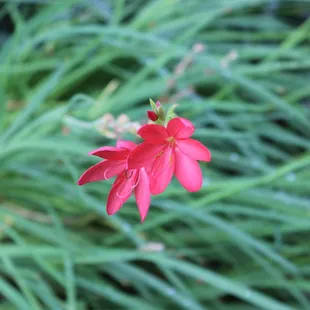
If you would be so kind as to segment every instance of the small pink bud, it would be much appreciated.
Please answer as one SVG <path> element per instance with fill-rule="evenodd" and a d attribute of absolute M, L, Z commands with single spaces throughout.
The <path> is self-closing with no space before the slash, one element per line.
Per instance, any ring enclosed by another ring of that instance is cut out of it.
<path fill-rule="evenodd" d="M 148 119 L 150 119 L 150 120 L 155 122 L 156 121 L 158 120 L 158 116 L 154 111 L 148 110 L 147 113 Z"/>
<path fill-rule="evenodd" d="M 161 103 L 158 101 L 156 101 L 156 107 L 159 108 L 161 107 Z"/>

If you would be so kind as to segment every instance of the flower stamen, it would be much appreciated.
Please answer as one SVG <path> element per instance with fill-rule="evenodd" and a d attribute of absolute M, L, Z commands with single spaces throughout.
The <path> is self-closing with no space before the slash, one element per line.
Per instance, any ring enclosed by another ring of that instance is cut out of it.
<path fill-rule="evenodd" d="M 175 141 L 176 142 L 174 137 L 172 136 L 166 139 L 166 140 L 170 145 L 169 144 L 170 147 L 175 145 Z"/>
<path fill-rule="evenodd" d="M 134 189 L 138 184 L 140 180 L 140 173 L 138 170 L 138 176 L 136 182 L 131 188 Z"/>
<path fill-rule="evenodd" d="M 131 195 L 131 189 L 124 195 L 120 195 L 117 191 L 116 195 L 117 197 L 123 199 L 121 198 L 126 198 L 130 193 Z"/>
<path fill-rule="evenodd" d="M 110 168 L 107 168 L 107 170 L 105 170 L 104 175 L 104 180 L 108 180 L 107 175 L 106 175 Z"/>
<path fill-rule="evenodd" d="M 155 158 L 159 158 L 158 157 L 162 156 L 162 155 L 164 151 L 162 149 L 159 154 L 155 155 L 154 159 Z"/>

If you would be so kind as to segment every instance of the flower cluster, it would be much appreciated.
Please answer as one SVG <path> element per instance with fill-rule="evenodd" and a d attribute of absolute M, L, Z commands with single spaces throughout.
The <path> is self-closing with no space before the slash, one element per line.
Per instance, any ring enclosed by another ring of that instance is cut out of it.
<path fill-rule="evenodd" d="M 161 193 L 166 189 L 174 175 L 183 187 L 190 192 L 198 191 L 202 185 L 202 173 L 198 161 L 210 162 L 211 158 L 210 151 L 202 144 L 191 137 L 195 129 L 194 125 L 188 120 L 184 118 L 177 117 L 172 113 L 165 113 L 159 102 L 155 103 L 151 101 L 153 111 L 148 111 L 147 114 L 150 120 L 157 123 L 144 125 L 138 129 L 137 134 L 145 141 L 138 145 L 130 141 L 125 141 L 121 140 L 116 143 L 116 147 L 109 146 L 105 146 L 88 153 L 92 155 L 105 159 L 84 172 L 78 181 L 79 186 L 91 182 L 106 180 L 116 177 L 108 197 L 107 204 L 107 213 L 111 215 L 117 212 L 129 198 L 134 191 L 134 193 L 142 222 L 147 215 L 151 200 L 151 195 L 157 195 Z"/>

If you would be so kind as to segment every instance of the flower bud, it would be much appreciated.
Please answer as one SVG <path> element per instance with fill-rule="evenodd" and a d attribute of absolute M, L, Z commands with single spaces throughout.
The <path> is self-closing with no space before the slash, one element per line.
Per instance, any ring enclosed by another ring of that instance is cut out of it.
<path fill-rule="evenodd" d="M 158 116 L 154 111 L 148 110 L 147 113 L 148 119 L 154 122 L 158 120 Z"/>

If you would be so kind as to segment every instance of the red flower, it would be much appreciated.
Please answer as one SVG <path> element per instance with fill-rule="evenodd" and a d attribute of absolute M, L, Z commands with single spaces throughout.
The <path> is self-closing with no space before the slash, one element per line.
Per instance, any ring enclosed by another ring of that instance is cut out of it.
<path fill-rule="evenodd" d="M 207 162 L 211 160 L 211 154 L 209 150 L 198 141 L 190 138 L 195 129 L 193 125 L 189 120 L 182 118 L 175 118 L 170 120 L 166 128 L 160 125 L 152 124 L 142 126 L 137 132 L 145 141 L 132 151 L 128 158 L 128 164 L 130 169 L 135 169 L 148 166 L 150 161 L 154 161 L 150 172 L 150 187 L 151 193 L 155 195 L 163 192 L 171 181 L 173 174 L 185 189 L 191 192 L 200 190 L 202 183 L 202 175 L 200 167 L 197 160 L 205 161 Z"/>
<path fill-rule="evenodd" d="M 90 182 L 94 182 L 103 180 L 107 180 L 117 175 L 117 177 L 108 196 L 107 205 L 107 213 L 111 215 L 117 212 L 128 199 L 134 189 L 136 200 L 142 221 L 146 218 L 150 203 L 150 199 L 149 178 L 144 167 L 140 167 L 137 169 L 128 169 L 127 164 L 127 159 L 131 151 L 136 147 L 135 143 L 128 141 L 118 141 L 116 147 L 106 146 L 95 150 L 89 153 L 89 155 L 93 155 L 106 159 L 98 163 L 84 172 L 78 181 L 78 185 L 83 185 Z"/>

